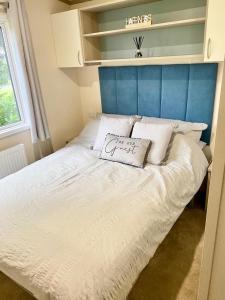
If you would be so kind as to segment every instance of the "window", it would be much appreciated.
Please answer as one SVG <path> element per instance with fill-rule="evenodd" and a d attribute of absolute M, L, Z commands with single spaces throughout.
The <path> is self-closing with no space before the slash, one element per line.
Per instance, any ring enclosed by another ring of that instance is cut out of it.
<path fill-rule="evenodd" d="M 25 123 L 24 116 L 20 99 L 20 94 L 18 86 L 18 82 L 15 70 L 17 70 L 14 61 L 12 53 L 11 41 L 10 36 L 8 29 L 8 25 L 7 20 L 4 19 L 2 20 L 0 15 L 0 138 L 24 130 L 28 129 L 28 127 Z"/>
<path fill-rule="evenodd" d="M 3 31 L 2 27 L 0 27 L 0 127 L 6 126 L 17 123 L 21 121 L 21 118 L 18 106 L 14 88 L 13 84 L 10 70 L 9 63 Z"/>

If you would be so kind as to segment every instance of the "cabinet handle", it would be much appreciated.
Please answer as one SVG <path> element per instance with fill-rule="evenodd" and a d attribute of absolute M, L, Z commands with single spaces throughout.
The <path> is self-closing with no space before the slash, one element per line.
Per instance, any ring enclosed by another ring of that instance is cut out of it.
<path fill-rule="evenodd" d="M 210 37 L 208 40 L 207 49 L 207 58 L 210 59 L 212 53 L 211 49 L 212 50 L 211 46 L 212 42 Z"/>
<path fill-rule="evenodd" d="M 79 49 L 77 56 L 78 62 L 81 66 L 82 65 L 80 57 L 80 50 Z"/>

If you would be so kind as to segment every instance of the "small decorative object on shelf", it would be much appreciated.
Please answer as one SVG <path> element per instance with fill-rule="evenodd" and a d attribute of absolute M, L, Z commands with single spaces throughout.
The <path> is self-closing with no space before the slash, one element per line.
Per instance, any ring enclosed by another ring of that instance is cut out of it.
<path fill-rule="evenodd" d="M 135 45 L 137 49 L 135 56 L 135 58 L 139 58 L 143 56 L 141 51 L 142 43 L 143 45 L 144 36 L 138 36 L 140 37 L 135 37 L 133 38 Z"/>
<path fill-rule="evenodd" d="M 126 27 L 127 29 L 132 28 L 138 28 L 145 27 L 149 25 L 150 27 L 152 24 L 152 15 L 150 14 L 145 14 L 147 15 L 137 16 L 131 17 L 126 19 Z"/>

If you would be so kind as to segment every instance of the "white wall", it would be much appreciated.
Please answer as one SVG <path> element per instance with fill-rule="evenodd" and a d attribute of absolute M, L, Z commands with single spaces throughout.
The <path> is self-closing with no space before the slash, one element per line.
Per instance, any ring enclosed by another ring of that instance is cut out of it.
<path fill-rule="evenodd" d="M 223 72 L 220 99 L 217 127 L 215 138 L 214 158 L 213 159 L 209 193 L 208 200 L 208 205 L 206 222 L 204 240 L 203 256 L 200 276 L 199 295 L 198 299 L 203 300 L 207 299 L 214 300 L 221 300 L 225 299 L 225 288 L 224 284 L 225 278 L 225 262 L 224 258 L 225 248 L 224 230 L 225 222 L 225 196 L 224 192 L 225 170 L 225 141 L 224 137 L 225 133 L 225 69 Z"/>
<path fill-rule="evenodd" d="M 225 251 L 225 239 L 224 235 L 225 221 L 225 181 L 224 179 L 223 186 L 223 190 L 220 209 L 218 224 L 217 234 L 215 246 L 214 260 L 213 263 L 212 274 L 209 295 L 209 300 L 224 300 L 225 298 L 225 285 L 224 287 L 225 279 L 225 261 L 224 257 Z"/>
<path fill-rule="evenodd" d="M 98 73 L 98 67 L 92 66 L 93 67 L 89 67 L 81 68 L 77 70 L 78 82 L 80 90 L 80 96 L 82 108 L 82 115 L 84 123 L 85 124 L 87 123 L 90 118 L 95 116 L 97 112 L 98 113 L 101 112 L 101 104 L 100 87 Z"/>
<path fill-rule="evenodd" d="M 54 149 L 58 149 L 64 146 L 66 141 L 77 135 L 81 130 L 83 123 L 81 111 L 81 106 L 79 94 L 79 89 L 77 83 L 77 77 L 75 69 L 62 70 L 57 68 L 55 51 L 51 23 L 51 14 L 62 11 L 67 10 L 69 6 L 57 0 L 25 0 L 29 21 L 33 43 L 37 64 L 40 81 L 43 94 L 45 107 Z"/>

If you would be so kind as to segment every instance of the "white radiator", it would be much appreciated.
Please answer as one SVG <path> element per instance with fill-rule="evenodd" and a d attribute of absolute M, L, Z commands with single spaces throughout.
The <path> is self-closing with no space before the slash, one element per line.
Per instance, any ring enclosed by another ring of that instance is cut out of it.
<path fill-rule="evenodd" d="M 16 172 L 23 168 L 24 167 L 28 164 L 24 145 L 22 144 L 21 144 L 16 146 L 0 152 L 0 179 L 6 176 Z"/>

